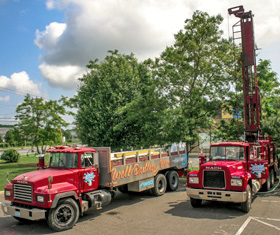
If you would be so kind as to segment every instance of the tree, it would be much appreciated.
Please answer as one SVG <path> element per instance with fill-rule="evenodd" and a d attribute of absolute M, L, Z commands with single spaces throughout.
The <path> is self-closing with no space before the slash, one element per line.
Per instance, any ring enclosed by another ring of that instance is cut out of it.
<path fill-rule="evenodd" d="M 262 129 L 263 133 L 272 137 L 273 137 L 274 141 L 279 148 L 280 144 L 280 135 L 279 131 L 280 121 L 280 98 L 278 98 L 276 102 L 273 105 L 273 107 L 274 111 L 271 111 L 271 115 L 269 116 L 264 116 L 264 117 L 261 123 L 262 123 Z"/>
<path fill-rule="evenodd" d="M 223 39 L 219 26 L 223 20 L 220 15 L 211 17 L 206 13 L 196 11 L 191 19 L 186 20 L 185 28 L 175 35 L 175 44 L 169 47 L 154 61 L 149 59 L 139 64 L 133 55 L 120 55 L 117 51 L 112 52 L 100 63 L 91 61 L 87 67 L 92 70 L 81 79 L 81 83 L 77 97 L 78 110 L 77 121 L 79 128 L 79 136 L 82 141 L 91 145 L 104 146 L 110 146 L 114 148 L 119 148 L 127 146 L 145 146 L 183 141 L 191 145 L 198 139 L 198 134 L 201 129 L 209 128 L 211 121 L 211 117 L 221 105 L 221 101 L 225 98 L 230 86 L 232 67 L 233 63 L 230 56 L 231 50 L 230 41 Z"/>
<path fill-rule="evenodd" d="M 72 136 L 70 130 L 62 130 L 62 134 L 66 139 L 67 140 L 71 140 L 72 138 Z"/>
<path fill-rule="evenodd" d="M 230 120 L 228 122 L 224 120 L 220 120 L 220 122 L 217 128 L 215 129 L 213 133 L 214 135 L 214 140 L 217 141 L 225 140 L 228 141 L 235 141 L 240 140 L 240 134 L 241 136 L 244 132 L 244 128 L 243 121 L 239 120 L 239 132 L 237 130 L 237 119 L 234 119 L 234 118 Z M 238 135 L 239 134 L 239 137 Z"/>
<path fill-rule="evenodd" d="M 139 63 L 133 54 L 129 55 L 122 55 L 115 51 L 110 51 L 104 60 L 99 63 L 97 60 L 89 62 L 87 66 L 91 71 L 80 79 L 80 85 L 76 99 L 78 107 L 78 112 L 76 117 L 78 128 L 78 135 L 82 142 L 95 146 L 110 146 L 115 149 L 125 148 L 131 146 L 140 146 L 145 138 L 142 134 L 141 127 L 142 120 L 139 122 L 127 114 L 130 105 L 135 101 L 139 102 L 143 98 L 142 95 L 145 90 L 143 84 L 149 83 L 149 74 L 145 64 Z"/>
<path fill-rule="evenodd" d="M 59 129 L 68 125 L 68 123 L 63 120 L 62 115 L 71 114 L 71 112 L 67 111 L 65 105 L 59 104 L 66 101 L 66 97 L 62 97 L 59 101 L 48 100 L 50 101 L 43 100 L 43 98 L 32 98 L 28 93 L 24 99 L 23 103 L 18 106 L 16 110 L 17 114 L 15 118 L 21 122 L 17 125 L 19 130 L 24 136 L 32 138 L 32 142 L 36 147 L 38 153 L 44 152 L 47 145 L 51 145 L 55 143 L 61 143 L 61 135 Z M 39 146 L 42 146 L 40 151 Z"/>
<path fill-rule="evenodd" d="M 174 45 L 167 48 L 155 62 L 152 66 L 154 79 L 157 84 L 156 91 L 159 98 L 159 102 L 163 104 L 160 126 L 161 134 L 160 141 L 166 143 L 182 141 L 186 142 L 190 145 L 194 144 L 199 138 L 198 134 L 201 130 L 209 128 L 212 122 L 211 118 L 221 106 L 222 102 L 227 96 L 232 79 L 232 66 L 231 45 L 230 41 L 222 38 L 222 31 L 219 30 L 219 26 L 222 22 L 223 18 L 219 15 L 215 16 L 210 16 L 206 13 L 197 11 L 193 14 L 192 19 L 186 19 L 184 29 L 175 35 L 175 41 Z"/>
<path fill-rule="evenodd" d="M 279 132 L 280 120 L 279 115 L 280 117 L 280 97 L 279 99 L 280 91 L 280 83 L 276 72 L 272 71 L 271 64 L 271 60 L 260 60 L 257 68 L 258 82 L 260 89 L 262 113 L 262 118 L 261 122 L 262 134 L 272 136 L 277 146 L 280 146 L 280 136 Z"/>
<path fill-rule="evenodd" d="M 5 135 L 5 142 L 8 143 L 10 144 L 8 145 L 14 145 L 15 143 L 15 138 L 13 129 L 11 129 L 7 131 Z"/>
<path fill-rule="evenodd" d="M 25 141 L 23 133 L 17 128 L 15 128 L 13 129 L 14 139 L 17 146 L 22 146 L 24 145 L 24 141 Z"/>
<path fill-rule="evenodd" d="M 260 90 L 261 106 L 261 126 L 262 134 L 272 136 L 280 144 L 279 134 L 276 127 L 280 125 L 278 116 L 280 107 L 279 104 L 280 84 L 278 80 L 277 74 L 272 70 L 271 65 L 271 61 L 259 59 L 257 67 L 257 72 L 258 86 Z M 237 83 L 235 87 L 237 91 L 231 92 L 229 96 L 232 97 L 224 103 L 223 108 L 228 112 L 237 115 L 233 112 L 236 110 L 236 105 L 238 102 L 238 110 L 240 111 L 239 128 L 239 132 L 241 136 L 244 132 L 244 123 L 241 117 L 244 115 L 243 96 L 241 70 L 241 64 L 239 64 L 239 69 L 238 78 L 235 82 Z M 237 123 L 236 119 L 229 122 L 230 123 L 221 122 L 219 126 L 214 133 L 215 137 L 219 139 L 223 138 L 227 140 L 240 139 L 240 135 L 238 138 L 237 135 Z M 238 94 L 236 97 L 236 93 Z"/>

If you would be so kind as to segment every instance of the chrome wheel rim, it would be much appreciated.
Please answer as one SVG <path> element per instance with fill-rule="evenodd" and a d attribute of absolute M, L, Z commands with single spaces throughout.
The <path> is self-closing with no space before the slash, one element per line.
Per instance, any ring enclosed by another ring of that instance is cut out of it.
<path fill-rule="evenodd" d="M 74 209 L 71 205 L 61 204 L 56 210 L 55 216 L 55 220 L 57 224 L 65 226 L 69 224 L 73 221 L 74 217 Z"/>

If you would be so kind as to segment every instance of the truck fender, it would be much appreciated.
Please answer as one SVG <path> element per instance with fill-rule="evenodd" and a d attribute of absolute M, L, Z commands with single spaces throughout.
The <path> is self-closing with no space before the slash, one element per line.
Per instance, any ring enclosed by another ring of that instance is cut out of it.
<path fill-rule="evenodd" d="M 55 195 L 55 196 L 52 203 L 51 208 L 55 208 L 60 199 L 70 197 L 74 197 L 76 201 L 79 200 L 79 199 L 74 191 L 68 191 L 70 192 L 66 192 Z M 79 203 L 78 206 L 80 207 Z"/>

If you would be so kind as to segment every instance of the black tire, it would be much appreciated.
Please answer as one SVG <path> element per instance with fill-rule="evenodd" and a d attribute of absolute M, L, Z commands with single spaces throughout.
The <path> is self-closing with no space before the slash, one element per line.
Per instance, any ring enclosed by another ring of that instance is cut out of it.
<path fill-rule="evenodd" d="M 242 203 L 241 204 L 241 210 L 246 213 L 248 213 L 249 212 L 251 208 L 252 198 L 252 194 L 250 185 L 247 185 L 246 193 L 247 193 L 246 201 Z"/>
<path fill-rule="evenodd" d="M 270 180 L 271 188 L 272 188 L 275 182 L 275 176 L 274 171 L 272 168 L 270 171 Z"/>
<path fill-rule="evenodd" d="M 163 174 L 159 174 L 155 176 L 154 183 L 154 188 L 150 189 L 151 194 L 154 196 L 161 196 L 165 193 L 167 186 L 167 181 L 164 175 Z"/>
<path fill-rule="evenodd" d="M 32 221 L 27 219 L 14 216 L 13 217 L 21 223 L 24 224 L 31 224 L 34 222 Z"/>
<path fill-rule="evenodd" d="M 264 189 L 265 191 L 269 191 L 271 188 L 271 175 L 269 171 L 269 175 L 267 179 L 265 184 L 264 185 Z"/>
<path fill-rule="evenodd" d="M 122 185 L 118 187 L 118 190 L 122 193 L 128 193 L 128 185 Z"/>
<path fill-rule="evenodd" d="M 56 207 L 51 209 L 50 210 L 47 217 L 47 222 L 50 227 L 51 228 L 56 231 L 61 231 L 71 229 L 76 223 L 79 217 L 79 208 L 77 204 L 73 199 L 69 198 L 68 199 L 64 199 L 60 201 Z"/>
<path fill-rule="evenodd" d="M 199 199 L 190 198 L 190 201 L 193 208 L 197 208 L 201 206 L 202 202 L 202 201 L 203 200 Z"/>
<path fill-rule="evenodd" d="M 170 191 L 176 191 L 178 189 L 179 183 L 179 176 L 177 172 L 173 170 L 171 171 L 169 171 L 166 178 L 167 180 L 167 189 Z"/>

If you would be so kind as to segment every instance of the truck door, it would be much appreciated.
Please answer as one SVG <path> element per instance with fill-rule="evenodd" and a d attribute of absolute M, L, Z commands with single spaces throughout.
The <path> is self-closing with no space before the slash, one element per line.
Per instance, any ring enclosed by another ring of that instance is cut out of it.
<path fill-rule="evenodd" d="M 81 154 L 81 169 L 82 167 L 80 179 L 82 181 L 81 186 L 82 184 L 82 188 L 81 191 L 84 192 L 92 191 L 97 189 L 99 184 L 99 170 L 98 163 L 95 163 L 94 160 L 94 153 L 90 152 L 89 153 L 85 153 Z"/>
<path fill-rule="evenodd" d="M 261 150 L 260 146 L 252 146 L 249 148 L 248 159 L 248 167 L 249 171 L 252 175 L 252 178 L 257 179 L 267 179 L 269 174 L 269 172 L 268 165 L 266 160 L 264 160 L 264 153 L 261 152 Z"/>

